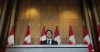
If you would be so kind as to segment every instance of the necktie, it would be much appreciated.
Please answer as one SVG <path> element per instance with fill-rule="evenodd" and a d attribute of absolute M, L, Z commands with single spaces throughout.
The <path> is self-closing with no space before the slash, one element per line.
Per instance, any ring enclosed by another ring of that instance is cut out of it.
<path fill-rule="evenodd" d="M 48 40 L 48 45 L 50 45 L 50 40 Z"/>

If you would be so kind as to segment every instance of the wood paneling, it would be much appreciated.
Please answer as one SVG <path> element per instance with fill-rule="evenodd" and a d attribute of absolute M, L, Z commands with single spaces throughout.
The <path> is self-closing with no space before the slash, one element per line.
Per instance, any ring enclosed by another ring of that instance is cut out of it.
<path fill-rule="evenodd" d="M 30 26 L 31 36 L 32 44 L 38 44 L 39 42 L 41 31 L 41 30 L 43 26 L 44 23 L 46 27 L 46 29 L 50 29 L 54 32 L 56 24 L 58 24 L 58 26 L 60 34 L 62 40 L 62 44 L 67 44 L 68 42 L 69 34 L 68 36 L 69 32 L 69 26 L 71 23 L 75 37 L 75 39 L 77 43 L 77 44 L 81 44 L 83 40 L 83 34 L 82 29 L 83 31 L 82 27 L 83 28 L 82 26 L 83 22 L 82 24 L 82 19 L 80 18 L 82 18 L 80 9 L 79 2 L 78 0 L 21 0 L 21 2 L 20 9 L 18 14 L 19 14 L 17 18 L 19 20 L 17 20 L 15 36 L 15 42 L 16 40 L 15 44 L 22 44 L 24 40 L 26 29 L 26 28 L 28 24 L 28 22 L 30 22 Z M 32 9 L 34 8 L 37 10 L 34 13 L 32 12 L 34 10 L 30 10 Z M 26 14 L 29 9 L 28 15 Z M 38 13 L 36 14 L 38 15 L 34 14 L 35 13 Z"/>

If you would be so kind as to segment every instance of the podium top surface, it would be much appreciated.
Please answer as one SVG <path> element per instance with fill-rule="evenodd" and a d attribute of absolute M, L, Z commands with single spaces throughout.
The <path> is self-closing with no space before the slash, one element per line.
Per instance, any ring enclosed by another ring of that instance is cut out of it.
<path fill-rule="evenodd" d="M 63 47 L 66 48 L 87 48 L 89 46 L 85 45 L 11 45 L 7 47 L 10 48 L 18 48 L 22 47 L 20 48 L 24 47 L 28 47 L 39 48 L 43 47 L 52 48 L 50 47 L 57 48 Z"/>

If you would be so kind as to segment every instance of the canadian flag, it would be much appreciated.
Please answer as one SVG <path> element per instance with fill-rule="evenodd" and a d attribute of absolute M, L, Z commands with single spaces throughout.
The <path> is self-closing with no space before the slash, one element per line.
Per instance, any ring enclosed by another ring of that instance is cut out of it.
<path fill-rule="evenodd" d="M 24 42 L 23 44 L 26 45 L 30 45 L 31 43 L 30 31 L 30 23 L 27 28 L 25 37 Z"/>
<path fill-rule="evenodd" d="M 94 52 L 93 46 L 91 41 L 88 35 L 88 33 L 84 24 L 83 29 L 83 34 L 84 40 L 84 44 L 87 44 L 88 46 L 88 48 L 89 52 Z"/>
<path fill-rule="evenodd" d="M 61 44 L 61 40 L 58 28 L 58 25 L 56 25 L 56 28 L 54 34 L 54 40 L 58 42 L 58 44 Z"/>
<path fill-rule="evenodd" d="M 71 25 L 70 24 L 69 31 L 69 40 L 68 44 L 73 45 L 75 44 L 75 40 L 73 32 Z"/>
<path fill-rule="evenodd" d="M 98 24 L 98 32 L 99 44 L 99 50 L 100 48 L 100 24 Z"/>
<path fill-rule="evenodd" d="M 14 45 L 14 25 L 11 26 L 13 27 L 11 27 L 8 39 L 8 45 Z"/>
<path fill-rule="evenodd" d="M 46 40 L 45 29 L 45 23 L 42 29 L 41 35 L 39 43 L 40 45 L 42 42 L 42 41 Z"/>

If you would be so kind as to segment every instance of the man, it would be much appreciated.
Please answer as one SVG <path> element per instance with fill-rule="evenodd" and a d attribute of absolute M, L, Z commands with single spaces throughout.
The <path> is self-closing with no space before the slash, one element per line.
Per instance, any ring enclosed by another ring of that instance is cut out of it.
<path fill-rule="evenodd" d="M 46 40 L 41 43 L 43 45 L 57 45 L 58 44 L 56 40 L 55 42 L 52 37 L 53 37 L 53 32 L 50 30 L 46 30 L 45 35 L 46 33 Z"/>

